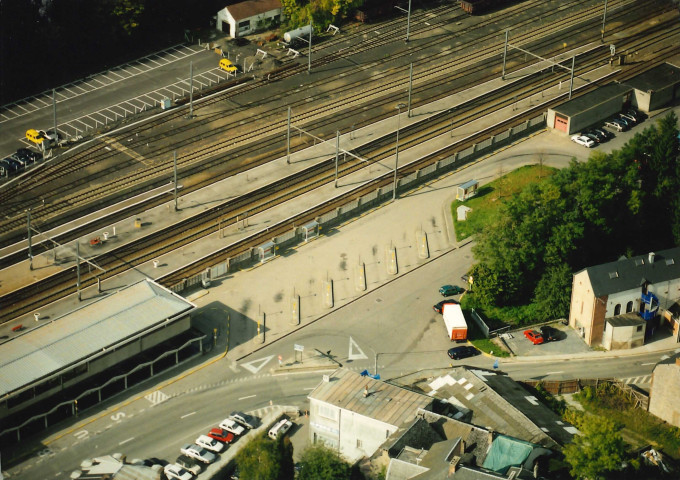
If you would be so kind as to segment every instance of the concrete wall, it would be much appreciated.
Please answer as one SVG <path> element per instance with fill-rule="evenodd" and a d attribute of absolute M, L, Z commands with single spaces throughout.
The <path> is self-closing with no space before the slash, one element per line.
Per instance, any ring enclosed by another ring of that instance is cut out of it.
<path fill-rule="evenodd" d="M 632 105 L 639 110 L 648 114 L 650 110 L 651 97 L 650 93 L 635 89 L 632 98 Z"/>
<path fill-rule="evenodd" d="M 639 325 L 643 328 L 638 332 L 637 330 L 638 326 L 618 326 L 613 328 L 611 324 L 606 323 L 602 343 L 605 348 L 609 350 L 630 349 L 643 345 L 646 327 L 646 324 Z"/>
<path fill-rule="evenodd" d="M 632 312 L 639 312 L 641 299 L 641 288 L 635 288 L 635 289 L 614 293 L 608 296 L 607 307 L 605 314 L 606 318 L 621 314 L 628 313 L 627 308 L 629 302 L 632 302 Z M 618 314 L 616 311 L 617 304 L 620 308 Z"/>
<path fill-rule="evenodd" d="M 351 463 L 364 456 L 371 456 L 385 440 L 395 431 L 397 427 L 329 404 L 315 399 L 310 399 L 310 425 L 309 430 L 311 443 L 322 441 L 331 447 L 338 448 L 339 453 Z"/>
<path fill-rule="evenodd" d="M 650 393 L 649 412 L 677 427 L 680 427 L 680 394 L 680 365 L 675 364 L 660 364 L 655 367 L 652 377 L 652 385 Z"/>
<path fill-rule="evenodd" d="M 572 289 L 572 293 L 569 317 L 569 325 L 573 328 L 588 342 L 591 336 L 593 317 L 596 300 L 593 293 L 589 277 L 586 271 L 584 270 L 573 276 Z"/>
<path fill-rule="evenodd" d="M 609 100 L 593 106 L 588 109 L 571 116 L 569 123 L 568 135 L 570 135 L 581 131 L 608 118 L 609 117 L 621 111 L 623 106 L 623 96 L 618 96 Z"/>

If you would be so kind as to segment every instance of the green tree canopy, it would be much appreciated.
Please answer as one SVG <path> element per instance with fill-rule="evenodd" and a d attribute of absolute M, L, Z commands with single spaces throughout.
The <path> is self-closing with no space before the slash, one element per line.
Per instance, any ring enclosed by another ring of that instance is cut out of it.
<path fill-rule="evenodd" d="M 475 302 L 482 307 L 494 305 L 504 307 L 534 304 L 541 320 L 565 317 L 568 312 L 572 273 L 585 267 L 613 260 L 621 255 L 667 248 L 680 243 L 680 163 L 678 159 L 678 136 L 677 117 L 671 113 L 630 140 L 622 149 L 609 154 L 595 151 L 585 163 L 572 160 L 569 166 L 538 183 L 531 184 L 504 204 L 496 221 L 487 225 L 477 239 L 473 252 L 478 262 L 471 271 L 474 279 Z"/>
<path fill-rule="evenodd" d="M 297 28 L 308 24 L 311 20 L 317 30 L 321 30 L 326 29 L 329 24 L 337 23 L 355 9 L 363 5 L 364 0 L 281 0 L 282 6 L 286 19 L 286 25 L 290 28 Z"/>
<path fill-rule="evenodd" d="M 255 480 L 288 480 L 293 478 L 294 474 L 292 455 L 293 451 L 292 445 L 286 435 L 275 441 L 271 440 L 263 433 L 250 441 L 236 456 L 236 463 L 243 478 Z"/>
<path fill-rule="evenodd" d="M 611 420 L 605 417 L 585 416 L 579 425 L 582 435 L 575 436 L 573 441 L 563 449 L 565 459 L 571 466 L 570 473 L 576 478 L 580 479 L 597 480 L 615 477 L 614 473 L 622 468 L 622 462 L 625 456 L 626 445 L 618 431 L 618 426 Z"/>
<path fill-rule="evenodd" d="M 300 463 L 302 467 L 297 478 L 300 480 L 349 480 L 351 477 L 351 466 L 341 458 L 336 451 L 327 447 L 322 444 L 317 444 L 306 448 L 302 455 Z"/>

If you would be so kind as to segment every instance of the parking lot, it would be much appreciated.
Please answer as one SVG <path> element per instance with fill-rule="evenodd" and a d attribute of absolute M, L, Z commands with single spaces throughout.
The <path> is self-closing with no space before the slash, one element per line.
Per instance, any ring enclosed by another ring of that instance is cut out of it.
<path fill-rule="evenodd" d="M 549 324 L 556 330 L 556 339 L 535 346 L 523 333 L 527 328 L 513 331 L 503 334 L 502 337 L 514 355 L 521 356 L 534 356 L 564 354 L 574 354 L 587 352 L 591 351 L 590 347 L 584 342 L 577 332 L 559 322 Z"/>

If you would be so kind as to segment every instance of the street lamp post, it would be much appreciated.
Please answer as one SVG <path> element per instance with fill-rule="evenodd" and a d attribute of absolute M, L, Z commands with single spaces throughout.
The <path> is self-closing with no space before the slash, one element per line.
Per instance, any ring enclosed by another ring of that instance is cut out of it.
<path fill-rule="evenodd" d="M 400 109 L 406 106 L 404 103 L 400 103 L 395 107 L 398 111 L 397 121 L 396 142 L 395 162 L 394 173 L 393 197 L 393 201 L 396 199 L 397 181 L 398 159 L 399 149 L 399 141 L 400 119 Z"/>

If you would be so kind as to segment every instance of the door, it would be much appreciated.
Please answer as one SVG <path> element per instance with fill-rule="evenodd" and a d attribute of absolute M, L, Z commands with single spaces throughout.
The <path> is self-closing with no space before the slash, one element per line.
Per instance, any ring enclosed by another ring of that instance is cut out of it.
<path fill-rule="evenodd" d="M 555 119 L 554 128 L 557 130 L 567 133 L 568 131 L 568 119 L 556 113 L 555 115 Z"/>

